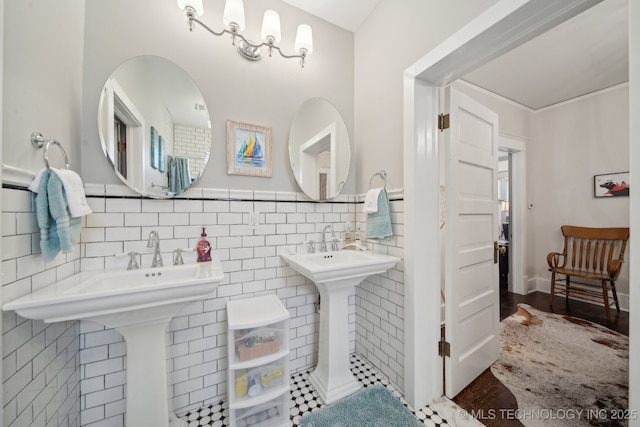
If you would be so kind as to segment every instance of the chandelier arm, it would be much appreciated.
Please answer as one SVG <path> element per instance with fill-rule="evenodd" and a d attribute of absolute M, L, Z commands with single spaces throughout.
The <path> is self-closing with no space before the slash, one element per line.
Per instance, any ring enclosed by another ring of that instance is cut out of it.
<path fill-rule="evenodd" d="M 277 49 L 281 56 L 288 59 L 297 58 L 303 58 L 307 56 L 302 54 L 298 54 L 292 55 L 284 54 L 279 47 L 275 46 L 272 47 L 275 49 Z"/>
<path fill-rule="evenodd" d="M 258 49 L 264 46 L 269 48 L 270 53 L 274 48 L 283 58 L 290 59 L 299 58 L 301 67 L 304 67 L 305 60 L 308 55 L 307 51 L 303 48 L 299 54 L 290 55 L 283 53 L 280 47 L 272 43 L 264 42 L 257 44 L 253 43 L 245 38 L 241 33 L 224 28 L 219 32 L 217 32 L 195 17 L 195 14 L 187 14 L 188 20 L 191 30 L 193 29 L 193 23 L 196 23 L 213 35 L 220 36 L 224 35 L 225 33 L 231 35 L 234 39 L 234 45 L 235 43 L 235 37 L 242 39 L 246 44 L 254 49 Z"/>
<path fill-rule="evenodd" d="M 234 33 L 226 29 L 221 30 L 223 31 L 217 32 L 209 27 L 201 21 L 197 19 L 194 17 L 190 17 L 188 22 L 194 22 L 198 24 L 213 35 L 220 36 L 224 35 L 226 33 L 237 36 L 240 34 Z"/>
<path fill-rule="evenodd" d="M 300 58 L 300 65 L 303 69 L 304 67 L 306 58 L 308 55 L 306 49 L 301 49 L 300 53 L 296 55 L 288 55 L 283 53 L 278 47 L 275 46 L 273 47 L 277 49 L 281 56 L 287 59 Z"/>
<path fill-rule="evenodd" d="M 227 29 L 217 32 L 209 27 L 201 21 L 196 18 L 190 18 L 189 20 L 194 22 L 198 24 L 211 33 L 217 36 L 221 36 L 226 33 L 233 36 L 237 37 L 241 39 L 248 45 L 256 49 L 260 48 L 264 46 L 268 48 L 274 49 L 278 51 L 281 56 L 288 59 L 297 58 L 302 58 L 307 55 L 296 54 L 294 55 L 290 55 L 283 53 L 280 47 L 275 45 L 264 42 L 257 44 L 250 41 L 246 38 L 240 33 L 234 32 Z"/>
<path fill-rule="evenodd" d="M 269 44 L 265 42 L 259 43 L 261 44 L 256 44 L 252 42 L 245 38 L 242 34 L 238 33 L 235 33 L 235 37 L 236 36 L 243 40 L 246 44 L 255 49 L 257 49 L 263 46 L 265 46 L 269 47 Z"/>
<path fill-rule="evenodd" d="M 253 43 L 245 38 L 242 34 L 236 33 L 235 35 L 240 38 L 248 45 L 256 49 L 263 47 L 263 46 L 268 48 L 271 50 L 277 50 L 280 55 L 284 58 L 289 59 L 298 58 L 302 59 L 306 58 L 307 54 L 298 54 L 290 55 L 283 53 L 280 47 L 270 43 L 264 42 L 257 44 Z"/>

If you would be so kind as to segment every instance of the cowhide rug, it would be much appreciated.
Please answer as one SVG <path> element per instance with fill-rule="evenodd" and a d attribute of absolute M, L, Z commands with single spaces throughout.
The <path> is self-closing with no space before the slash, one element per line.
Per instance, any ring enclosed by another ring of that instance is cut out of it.
<path fill-rule="evenodd" d="M 620 426 L 628 424 L 623 420 L 628 403 L 628 390 L 629 342 L 627 337 L 604 327 L 581 319 L 542 312 L 524 304 L 519 304 L 518 311 L 500 323 L 501 357 L 491 368 L 492 373 L 514 394 L 518 404 L 518 411 L 497 415 L 506 418 L 518 419 L 526 426 Z"/>

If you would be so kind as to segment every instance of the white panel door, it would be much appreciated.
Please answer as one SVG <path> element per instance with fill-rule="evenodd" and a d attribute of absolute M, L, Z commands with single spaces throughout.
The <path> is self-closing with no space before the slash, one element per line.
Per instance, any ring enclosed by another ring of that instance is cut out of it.
<path fill-rule="evenodd" d="M 498 208 L 497 185 L 498 153 L 498 115 L 463 94 L 449 87 L 445 91 L 445 107 L 450 118 L 450 128 L 443 132 L 447 157 L 445 172 L 446 199 L 445 260 L 445 340 L 450 343 L 450 358 L 445 360 L 445 393 L 451 399 L 499 358 L 499 280 L 497 258 L 494 246 L 498 233 Z"/>

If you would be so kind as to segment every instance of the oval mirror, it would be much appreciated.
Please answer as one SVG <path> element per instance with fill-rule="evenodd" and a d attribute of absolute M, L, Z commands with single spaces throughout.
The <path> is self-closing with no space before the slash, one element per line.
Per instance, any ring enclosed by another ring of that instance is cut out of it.
<path fill-rule="evenodd" d="M 312 199 L 318 201 L 331 200 L 339 194 L 347 179 L 349 172 L 351 152 L 349 136 L 345 123 L 337 109 L 329 102 L 321 98 L 313 98 L 306 101 L 296 113 L 292 122 L 289 135 L 289 155 L 292 171 L 298 185 L 305 194 Z"/>
<path fill-rule="evenodd" d="M 209 159 L 211 144 L 211 132 L 210 117 L 202 94 L 186 72 L 167 59 L 156 56 L 140 56 L 128 60 L 119 66 L 108 79 L 101 93 L 98 110 L 98 129 L 103 151 L 118 177 L 131 188 L 142 195 L 155 198 L 170 198 L 187 190 L 199 179 Z"/>

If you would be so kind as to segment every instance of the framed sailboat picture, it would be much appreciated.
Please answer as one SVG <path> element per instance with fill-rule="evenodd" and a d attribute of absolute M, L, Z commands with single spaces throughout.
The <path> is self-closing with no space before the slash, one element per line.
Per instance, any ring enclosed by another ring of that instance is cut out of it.
<path fill-rule="evenodd" d="M 227 120 L 227 173 L 231 174 L 264 177 L 271 177 L 272 173 L 272 151 L 271 128 Z"/>

